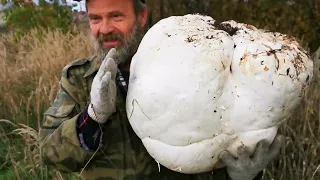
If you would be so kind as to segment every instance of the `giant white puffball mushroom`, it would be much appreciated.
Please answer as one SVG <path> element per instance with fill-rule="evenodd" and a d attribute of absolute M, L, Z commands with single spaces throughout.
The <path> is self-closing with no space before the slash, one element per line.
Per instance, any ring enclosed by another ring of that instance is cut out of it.
<path fill-rule="evenodd" d="M 253 26 L 231 21 L 216 24 L 212 17 L 195 14 L 183 16 L 174 16 L 163 19 L 156 24 L 147 32 L 131 62 L 129 86 L 126 104 L 128 119 L 135 132 L 141 139 L 148 152 L 157 162 L 171 170 L 187 174 L 211 171 L 219 167 L 218 155 L 223 150 L 227 149 L 235 156 L 237 156 L 237 147 L 244 143 L 252 154 L 256 145 L 261 139 L 266 139 L 271 143 L 276 135 L 279 126 L 293 111 L 299 105 L 303 93 L 312 79 L 313 73 L 313 63 L 307 53 L 303 50 L 295 39 L 279 33 L 270 32 L 258 29 Z"/>

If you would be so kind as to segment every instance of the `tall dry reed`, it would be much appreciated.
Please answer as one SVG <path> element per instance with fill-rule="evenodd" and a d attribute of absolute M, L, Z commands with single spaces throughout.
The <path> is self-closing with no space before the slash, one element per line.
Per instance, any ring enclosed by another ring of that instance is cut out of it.
<path fill-rule="evenodd" d="M 320 105 L 320 47 L 312 57 L 314 60 L 314 76 L 312 84 L 306 93 L 300 105 L 281 128 L 279 132 L 286 136 L 286 141 L 278 160 L 272 163 L 265 172 L 265 179 L 284 180 L 320 180 Z"/>
<path fill-rule="evenodd" d="M 93 51 L 88 33 L 84 30 L 71 33 L 65 34 L 58 30 L 44 32 L 42 37 L 39 32 L 34 30 L 17 41 L 12 34 L 8 34 L 1 37 L 0 46 L 0 119 L 7 119 L 0 121 L 0 138 L 8 140 L 4 144 L 7 149 L 4 155 L 0 154 L 0 156 L 6 156 L 5 160 L 0 161 L 0 171 L 3 170 L 4 164 L 11 164 L 18 179 L 24 179 L 23 174 L 31 174 L 33 178 L 39 176 L 39 171 L 42 171 L 40 163 L 37 132 L 42 121 L 42 115 L 44 111 L 54 99 L 58 88 L 58 84 L 62 68 L 68 63 L 76 59 L 88 57 Z M 12 124 L 15 124 L 15 128 Z"/>

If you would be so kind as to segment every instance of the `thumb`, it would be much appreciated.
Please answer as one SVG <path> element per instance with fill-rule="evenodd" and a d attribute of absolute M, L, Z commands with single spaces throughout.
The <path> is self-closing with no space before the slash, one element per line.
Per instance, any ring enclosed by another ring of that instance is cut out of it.
<path fill-rule="evenodd" d="M 236 164 L 236 160 L 235 159 L 231 154 L 229 151 L 225 150 L 221 152 L 220 153 L 218 157 L 226 166 L 231 167 L 229 166 L 234 166 Z"/>
<path fill-rule="evenodd" d="M 283 135 L 277 135 L 270 147 L 269 149 L 270 157 L 269 156 L 270 160 L 276 159 L 275 158 L 279 155 L 280 151 L 280 150 L 283 144 L 284 144 L 285 138 Z"/>

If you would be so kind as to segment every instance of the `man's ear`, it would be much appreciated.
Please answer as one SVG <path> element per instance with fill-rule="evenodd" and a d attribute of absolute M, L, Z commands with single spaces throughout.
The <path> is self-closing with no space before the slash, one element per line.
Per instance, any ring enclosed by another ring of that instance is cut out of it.
<path fill-rule="evenodd" d="M 147 6 L 146 5 L 141 13 L 140 11 L 140 19 L 139 17 L 140 24 L 144 27 L 147 25 L 148 21 L 148 12 L 149 10 Z"/>

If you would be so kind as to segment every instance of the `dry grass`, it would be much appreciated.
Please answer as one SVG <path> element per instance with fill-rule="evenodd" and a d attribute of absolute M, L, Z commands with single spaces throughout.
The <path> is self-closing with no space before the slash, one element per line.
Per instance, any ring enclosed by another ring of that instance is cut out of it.
<path fill-rule="evenodd" d="M 0 159 L 0 171 L 5 170 L 11 166 L 17 179 L 24 179 L 23 175 L 27 174 L 31 177 L 36 177 L 40 179 L 48 179 L 44 177 L 53 173 L 45 172 L 40 164 L 37 130 L 42 122 L 42 113 L 48 107 L 55 97 L 62 68 L 69 62 L 78 58 L 86 57 L 92 53 L 92 49 L 88 34 L 84 31 L 74 33 L 64 34 L 58 31 L 50 31 L 45 34 L 43 38 L 39 38 L 38 31 L 33 31 L 16 43 L 12 34 L 8 34 L 1 37 L 0 46 L 0 93 L 0 119 L 9 119 L 10 121 L 4 120 L 0 121 L 0 137 L 5 140 L 0 147 L 6 146 L 4 152 L 0 156 L 6 158 Z M 56 177 L 60 180 L 61 175 L 58 173 Z"/>
<path fill-rule="evenodd" d="M 93 50 L 90 45 L 89 38 L 86 32 L 78 32 L 73 35 L 69 34 L 63 34 L 58 31 L 48 31 L 42 39 L 38 38 L 36 31 L 35 30 L 16 43 L 12 35 L 1 36 L 0 45 L 0 119 L 9 119 L 10 121 L 4 120 L 0 120 L 0 135 L 2 142 L 0 147 L 5 147 L 0 152 L 0 171 L 12 171 L 14 179 L 63 179 L 62 175 L 41 165 L 39 156 L 37 131 L 42 121 L 42 113 L 50 104 L 55 97 L 56 92 L 61 70 L 66 63 L 78 58 L 87 57 Z M 320 129 L 320 109 L 319 100 L 320 100 L 319 65 L 320 61 L 318 57 L 315 69 L 315 76 L 314 81 L 301 105 L 295 112 L 291 118 L 282 127 L 280 132 L 286 136 L 286 143 L 279 159 L 271 164 L 265 171 L 264 179 L 289 180 L 312 180 L 320 179 L 320 145 L 319 141 Z"/>
<path fill-rule="evenodd" d="M 265 172 L 265 179 L 286 180 L 316 180 L 320 179 L 320 138 L 319 140 L 320 132 L 320 62 L 320 47 L 314 55 L 313 59 L 315 59 L 314 77 L 313 82 L 306 94 L 301 104 L 281 128 L 280 133 L 286 135 L 286 143 L 278 160 L 270 165 Z"/>

